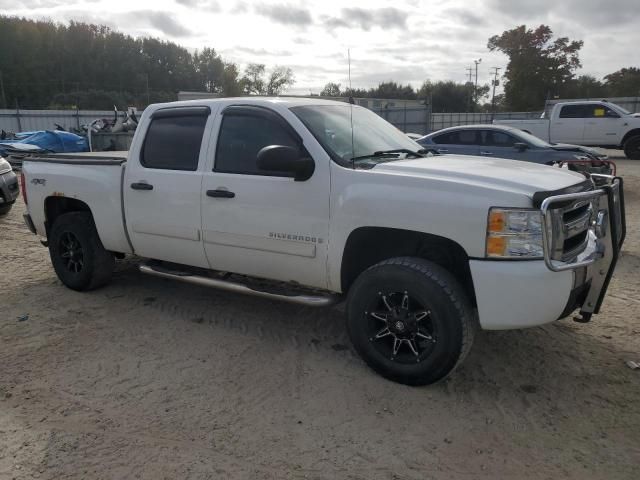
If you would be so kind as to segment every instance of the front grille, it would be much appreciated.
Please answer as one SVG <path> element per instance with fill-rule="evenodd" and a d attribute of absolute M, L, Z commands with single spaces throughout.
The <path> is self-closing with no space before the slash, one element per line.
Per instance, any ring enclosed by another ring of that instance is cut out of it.
<path fill-rule="evenodd" d="M 585 231 L 581 233 L 565 240 L 563 244 L 563 253 L 566 254 L 571 253 L 575 250 L 581 247 L 587 239 L 588 233 L 589 232 Z"/>
<path fill-rule="evenodd" d="M 548 225 L 552 233 L 550 251 L 552 259 L 565 262 L 574 260 L 586 248 L 588 241 L 588 232 L 591 226 L 593 217 L 593 208 L 590 201 L 581 200 L 562 205 L 562 207 L 551 210 L 551 219 L 552 225 Z"/>
<path fill-rule="evenodd" d="M 568 211 L 563 214 L 563 219 L 565 223 L 571 222 L 577 219 L 583 215 L 589 210 L 590 206 L 589 204 L 586 204 L 569 211 Z"/>

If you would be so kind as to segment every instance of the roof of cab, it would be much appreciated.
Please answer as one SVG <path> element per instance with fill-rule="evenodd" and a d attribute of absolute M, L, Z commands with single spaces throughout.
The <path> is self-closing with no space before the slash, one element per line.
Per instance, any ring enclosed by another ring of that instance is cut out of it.
<path fill-rule="evenodd" d="M 504 131 L 521 131 L 514 127 L 506 125 L 496 124 L 471 124 L 469 125 L 462 125 L 449 127 L 435 131 L 425 136 L 426 137 L 430 137 L 436 134 L 440 134 L 446 132 L 457 130 L 476 129 L 490 129 Z"/>
<path fill-rule="evenodd" d="M 288 97 L 284 96 L 280 97 L 247 96 L 243 97 L 228 97 L 186 100 L 157 104 L 153 104 L 149 106 L 152 110 L 170 107 L 195 106 L 200 106 L 213 105 L 221 103 L 228 104 L 241 104 L 271 106 L 273 107 L 278 106 L 288 108 L 297 106 L 316 105 L 348 105 L 348 103 L 333 100 L 325 99 L 321 97 L 316 98 L 300 97 Z"/>

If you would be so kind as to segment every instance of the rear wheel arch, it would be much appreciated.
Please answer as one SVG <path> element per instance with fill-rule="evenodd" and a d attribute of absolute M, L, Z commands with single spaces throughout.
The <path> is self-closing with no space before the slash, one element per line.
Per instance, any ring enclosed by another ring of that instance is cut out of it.
<path fill-rule="evenodd" d="M 57 196 L 48 196 L 44 202 L 45 224 L 46 233 L 48 237 L 54 223 L 57 218 L 66 213 L 79 212 L 88 212 L 93 217 L 91 210 L 88 204 L 83 201 L 73 198 Z"/>
<path fill-rule="evenodd" d="M 469 263 L 469 257 L 464 249 L 459 243 L 444 237 L 417 231 L 382 227 L 359 227 L 351 232 L 345 244 L 341 265 L 341 291 L 346 294 L 358 276 L 372 266 L 382 261 L 397 257 L 415 257 L 430 261 L 440 266 L 451 273 L 463 287 L 471 303 L 475 306 L 476 302 L 474 288 Z"/>

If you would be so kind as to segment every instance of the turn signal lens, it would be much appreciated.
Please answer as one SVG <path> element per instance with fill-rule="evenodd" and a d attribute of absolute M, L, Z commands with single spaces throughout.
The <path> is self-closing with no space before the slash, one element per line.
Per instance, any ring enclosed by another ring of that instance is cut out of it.
<path fill-rule="evenodd" d="M 489 232 L 499 233 L 503 231 L 505 226 L 505 215 L 503 211 L 495 210 L 490 211 L 489 218 Z"/>
<path fill-rule="evenodd" d="M 487 239 L 487 246 L 486 248 L 488 256 L 504 256 L 505 251 L 507 243 L 505 238 L 501 236 L 489 236 Z"/>

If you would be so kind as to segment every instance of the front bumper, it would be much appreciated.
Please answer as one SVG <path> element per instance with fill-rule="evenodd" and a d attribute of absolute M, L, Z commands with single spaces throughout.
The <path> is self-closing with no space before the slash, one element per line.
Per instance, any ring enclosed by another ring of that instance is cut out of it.
<path fill-rule="evenodd" d="M 592 191 L 550 196 L 543 200 L 541 206 L 543 224 L 552 227 L 543 229 L 544 262 L 549 270 L 556 273 L 587 268 L 589 273 L 590 285 L 584 297 L 584 301 L 580 307 L 581 321 L 588 322 L 592 315 L 599 312 L 612 276 L 626 235 L 626 226 L 623 183 L 622 178 L 605 175 L 592 174 L 591 176 L 598 188 Z M 590 201 L 594 216 L 589 232 L 589 246 L 576 258 L 571 263 L 554 260 L 551 248 L 558 224 L 553 219 L 552 207 L 574 201 Z"/>
<path fill-rule="evenodd" d="M 575 275 L 573 271 L 551 272 L 542 260 L 520 261 L 478 260 L 470 260 L 470 268 L 474 285 L 480 326 L 486 330 L 518 329 L 542 325 L 557 320 L 564 311 L 573 289 Z"/>
<path fill-rule="evenodd" d="M 12 171 L 0 174 L 0 205 L 9 204 L 13 203 L 17 198 L 19 194 L 18 180 L 16 174 Z"/>
<path fill-rule="evenodd" d="M 581 321 L 586 321 L 599 312 L 625 236 L 624 197 L 622 179 L 615 177 L 591 175 L 597 181 L 601 183 L 595 191 L 549 196 L 540 202 L 545 224 L 558 225 L 549 220 L 554 206 L 578 199 L 591 200 L 596 219 L 589 229 L 586 246 L 580 255 L 570 262 L 555 260 L 552 253 L 553 226 L 549 233 L 543 228 L 544 260 L 470 260 L 470 268 L 474 285 L 480 325 L 484 329 L 493 330 L 526 328 L 545 324 L 567 316 L 580 307 Z"/>

